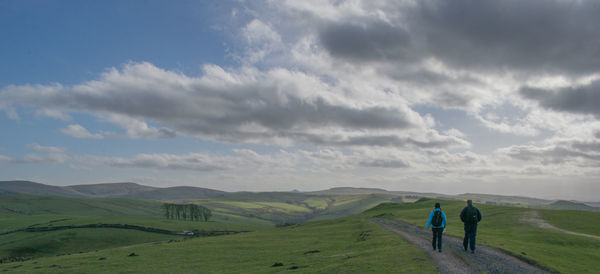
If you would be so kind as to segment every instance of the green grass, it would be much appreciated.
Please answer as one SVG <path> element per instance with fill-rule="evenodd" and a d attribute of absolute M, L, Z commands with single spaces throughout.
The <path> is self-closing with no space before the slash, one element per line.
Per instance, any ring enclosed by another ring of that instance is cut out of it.
<path fill-rule="evenodd" d="M 82 252 L 103 249 L 118 246 L 122 246 L 175 239 L 181 239 L 181 236 L 143 232 L 134 230 L 102 228 L 94 229 L 74 229 L 43 232 L 19 232 L 0 236 L 0 258 L 15 257 L 39 257 Z"/>
<path fill-rule="evenodd" d="M 333 201 L 332 200 L 331 198 L 325 197 L 313 197 L 303 200 L 304 203 L 310 207 L 311 207 L 317 210 L 325 210 L 328 206 L 329 202 Z"/>
<path fill-rule="evenodd" d="M 321 212 L 312 219 L 315 220 L 320 220 L 337 218 L 345 216 L 358 214 L 379 204 L 383 202 L 386 202 L 393 198 L 392 196 L 377 194 L 366 194 L 368 195 L 344 196 L 330 197 L 332 201 L 331 205 L 325 210 Z"/>
<path fill-rule="evenodd" d="M 110 198 L 93 199 L 73 198 L 50 196 L 42 196 L 18 194 L 12 194 L 10 195 L 0 195 L 0 217 L 7 217 L 17 215 L 32 215 L 43 214 L 66 215 L 83 215 L 106 216 L 128 215 L 143 216 L 160 216 L 162 213 L 161 207 L 162 203 L 157 201 Z"/>
<path fill-rule="evenodd" d="M 417 248 L 410 245 L 397 236 L 373 223 L 357 217 L 350 217 L 341 219 L 308 223 L 284 228 L 274 228 L 263 231 L 234 235 L 194 239 L 175 243 L 145 244 L 72 255 L 37 259 L 33 261 L 19 262 L 0 265 L 0 270 L 10 270 L 18 272 L 102 272 L 106 273 L 121 272 L 139 273 L 144 272 L 164 272 L 177 273 L 188 272 L 219 273 L 226 272 L 263 273 L 282 272 L 294 267 L 301 272 L 330 273 L 435 273 L 436 269 L 428 256 Z M 128 257 L 130 253 L 140 254 L 135 257 Z M 274 263 L 280 263 L 284 266 L 273 267 Z"/>
<path fill-rule="evenodd" d="M 394 197 L 389 195 L 370 194 L 347 196 L 321 196 L 293 193 L 277 193 L 270 192 L 266 193 L 243 193 L 219 198 L 201 199 L 193 202 L 207 207 L 213 211 L 214 219 L 222 221 L 235 221 L 244 222 L 249 224 L 270 223 L 271 225 L 295 223 L 299 223 L 314 220 L 324 220 L 353 215 L 357 214 L 382 202 L 389 201 Z M 236 215 L 240 217 L 232 217 Z"/>
<path fill-rule="evenodd" d="M 39 257 L 99 249 L 172 239 L 181 239 L 183 236 L 153 233 L 127 229 L 97 228 L 75 228 L 66 230 L 35 232 L 19 232 L 0 235 L 0 258 L 17 257 Z M 32 216 L 5 218 L 1 219 L 0 226 L 10 226 L 12 230 L 20 229 L 28 227 L 43 227 L 76 226 L 91 224 L 123 224 L 154 228 L 180 232 L 185 230 L 214 231 L 255 231 L 265 228 L 261 226 L 218 222 L 200 222 L 162 219 L 154 217 L 114 216 L 108 217 L 52 215 L 36 215 Z"/>
<path fill-rule="evenodd" d="M 586 273 L 595 272 L 600 266 L 600 255 L 597 251 L 600 247 L 600 241 L 567 234 L 551 230 L 538 228 L 522 219 L 526 212 L 532 209 L 487 205 L 475 205 L 482 211 L 483 219 L 478 228 L 477 240 L 479 244 L 497 247 L 515 255 L 536 262 L 544 267 L 565 273 Z M 411 204 L 383 204 L 371 210 L 365 212 L 363 216 L 373 216 L 403 220 L 425 228 L 428 216 L 436 201 L 427 199 Z M 448 218 L 447 233 L 460 238 L 464 236 L 463 225 L 458 216 L 466 203 L 458 201 L 447 201 L 441 200 L 442 207 Z M 562 211 L 561 215 L 568 216 L 569 212 Z M 559 214 L 553 218 L 560 218 Z"/>
<path fill-rule="evenodd" d="M 559 228 L 575 232 L 600 236 L 600 212 L 579 211 L 571 210 L 538 210 L 541 217 L 551 224 Z"/>

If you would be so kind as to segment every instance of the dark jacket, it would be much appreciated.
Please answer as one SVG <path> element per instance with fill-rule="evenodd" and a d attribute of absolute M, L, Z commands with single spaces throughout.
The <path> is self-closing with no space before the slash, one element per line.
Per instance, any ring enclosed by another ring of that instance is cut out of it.
<path fill-rule="evenodd" d="M 460 216 L 462 222 L 466 224 L 475 224 L 481 221 L 482 217 L 481 213 L 476 207 L 472 206 L 467 206 L 461 211 Z"/>

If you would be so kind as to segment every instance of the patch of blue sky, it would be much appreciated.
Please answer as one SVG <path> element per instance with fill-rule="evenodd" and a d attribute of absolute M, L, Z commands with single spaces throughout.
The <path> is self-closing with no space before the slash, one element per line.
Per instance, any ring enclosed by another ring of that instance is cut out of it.
<path fill-rule="evenodd" d="M 0 87 L 8 85 L 60 83 L 64 85 L 70 85 L 97 78 L 99 74 L 109 68 L 128 62 L 150 62 L 161 68 L 177 70 L 189 75 L 197 75 L 201 73 L 201 66 L 208 63 L 226 66 L 232 62 L 227 56 L 224 44 L 227 37 L 222 33 L 211 28 L 216 16 L 214 9 L 218 6 L 222 9 L 228 9 L 229 2 L 217 2 L 179 1 L 177 6 L 165 1 L 50 1 L 1 1 L 0 6 L 0 31 L 3 40 L 0 44 L 0 60 L 4 63 L 0 67 Z"/>

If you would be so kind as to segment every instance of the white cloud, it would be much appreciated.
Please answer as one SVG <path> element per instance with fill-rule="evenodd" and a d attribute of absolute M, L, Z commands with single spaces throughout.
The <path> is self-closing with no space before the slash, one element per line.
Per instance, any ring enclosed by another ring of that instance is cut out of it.
<path fill-rule="evenodd" d="M 57 119 L 64 121 L 71 121 L 72 119 L 70 116 L 61 111 L 53 109 L 38 109 L 40 110 L 36 110 L 36 114 L 40 116 L 44 116 Z"/>
<path fill-rule="evenodd" d="M 68 121 L 69 114 L 86 113 L 122 128 L 124 132 L 103 136 L 125 136 L 129 138 L 168 138 L 183 135 L 224 143 L 232 152 L 228 155 L 195 153 L 183 154 L 141 154 L 131 157 L 101 158 L 100 162 L 113 167 L 190 171 L 205 171 L 200 174 L 218 174 L 240 186 L 251 180 L 275 186 L 300 182 L 318 188 L 338 183 L 359 186 L 365 182 L 393 187 L 399 186 L 450 191 L 506 191 L 503 187 L 522 187 L 534 191 L 547 184 L 557 190 L 561 180 L 572 178 L 572 185 L 582 186 L 598 177 L 600 127 L 597 108 L 600 65 L 596 50 L 599 46 L 598 5 L 591 1 L 464 1 L 310 1 L 286 1 L 244 2 L 232 12 L 231 20 L 239 26 L 234 32 L 233 66 L 229 67 L 205 64 L 201 76 L 191 76 L 161 68 L 149 63 L 129 63 L 109 70 L 94 80 L 67 87 L 59 84 L 7 86 L 0 89 L 0 109 L 16 119 L 21 106 L 33 107 L 40 114 Z M 237 149 L 237 144 L 256 144 L 283 149 L 273 153 L 261 153 L 247 149 Z M 66 134 L 83 137 L 98 137 L 75 123 L 62 130 Z M 19 159 L 0 157 L 1 162 L 43 162 L 45 156 L 30 155 Z M 438 116 L 458 112 L 461 120 Z M 52 153 L 51 148 L 37 145 L 38 152 Z M 483 149 L 472 147 L 482 142 L 489 146 Z M 490 154 L 478 154 L 471 151 L 495 151 Z"/>
<path fill-rule="evenodd" d="M 30 143 L 32 144 L 28 144 L 27 147 L 37 152 L 43 152 L 47 153 L 56 154 L 64 153 L 66 150 L 66 149 L 61 147 L 47 146 L 43 146 L 36 143 Z"/>
<path fill-rule="evenodd" d="M 160 69 L 148 63 L 126 65 L 121 73 L 114 69 L 102 75 L 100 80 L 87 82 L 73 87 L 53 86 L 9 86 L 0 92 L 0 97 L 14 104 L 59 108 L 68 111 L 90 113 L 118 125 L 126 130 L 128 136 L 134 138 L 158 138 L 175 137 L 175 132 L 171 129 L 150 127 L 145 121 L 153 121 L 187 135 L 227 142 L 261 142 L 348 145 L 371 145 L 404 146 L 408 144 L 419 146 L 447 146 L 466 143 L 454 137 L 444 136 L 429 129 L 427 120 L 400 101 L 375 99 L 367 101 L 346 95 L 347 87 L 328 84 L 314 75 L 280 68 L 262 71 L 246 67 L 235 71 L 226 71 L 216 66 L 206 66 L 204 75 L 199 78 L 191 78 L 181 74 Z M 347 90 L 357 95 L 359 90 Z M 382 144 L 379 140 L 388 140 Z"/>
<path fill-rule="evenodd" d="M 101 139 L 104 137 L 100 134 L 94 134 L 90 133 L 87 129 L 82 126 L 78 124 L 72 124 L 63 129 L 59 130 L 64 134 L 71 136 L 75 138 L 92 139 Z"/>
<path fill-rule="evenodd" d="M 13 159 L 9 157 L 4 155 L 0 155 L 0 162 L 11 162 L 12 160 Z"/>

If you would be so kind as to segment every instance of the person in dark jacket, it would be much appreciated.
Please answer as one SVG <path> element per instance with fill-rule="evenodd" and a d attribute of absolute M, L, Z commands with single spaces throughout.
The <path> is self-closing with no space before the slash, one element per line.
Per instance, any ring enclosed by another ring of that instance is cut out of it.
<path fill-rule="evenodd" d="M 464 228 L 465 234 L 463 242 L 463 247 L 466 252 L 469 246 L 472 254 L 474 253 L 476 246 L 476 242 L 477 224 L 481 221 L 482 217 L 481 212 L 477 208 L 472 205 L 472 200 L 467 200 L 467 206 L 461 211 L 460 216 L 461 219 L 464 224 Z"/>
<path fill-rule="evenodd" d="M 426 228 L 428 229 L 431 227 L 433 234 L 433 238 L 432 242 L 433 250 L 436 250 L 436 243 L 437 245 L 438 252 L 442 252 L 442 235 L 445 229 L 446 225 L 446 216 L 444 212 L 440 209 L 440 203 L 435 203 L 435 209 L 430 213 Z M 441 216 L 441 220 L 437 219 Z"/>

